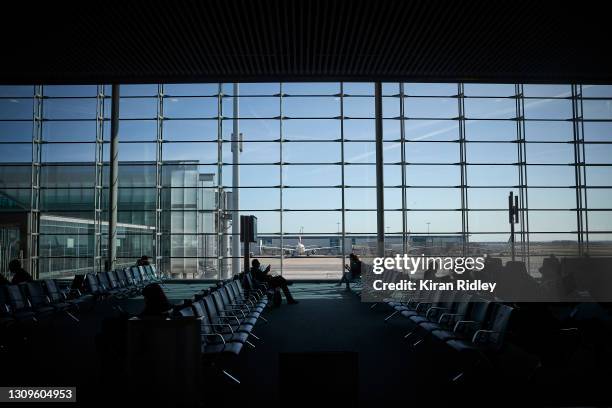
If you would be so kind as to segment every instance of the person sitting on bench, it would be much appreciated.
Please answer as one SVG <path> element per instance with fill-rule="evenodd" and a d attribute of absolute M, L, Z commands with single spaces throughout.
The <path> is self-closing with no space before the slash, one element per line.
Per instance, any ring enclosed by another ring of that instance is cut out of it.
<path fill-rule="evenodd" d="M 137 260 L 136 265 L 137 266 L 145 266 L 150 265 L 149 258 L 147 255 L 143 255 L 140 259 Z"/>
<path fill-rule="evenodd" d="M 349 255 L 350 264 L 344 266 L 346 270 L 343 274 L 342 278 L 337 284 L 339 287 L 342 283 L 346 283 L 346 290 L 350 290 L 349 283 L 357 279 L 361 276 L 361 268 L 362 264 L 360 259 L 354 252 Z"/>
<path fill-rule="evenodd" d="M 9 262 L 9 271 L 13 276 L 11 282 L 13 284 L 18 284 L 26 282 L 31 282 L 32 278 L 30 274 L 22 268 L 20 260 L 16 259 Z"/>
<path fill-rule="evenodd" d="M 165 318 L 169 316 L 173 306 L 169 301 L 165 293 L 160 285 L 156 283 L 148 284 L 142 291 L 145 303 L 144 310 L 140 313 L 139 317 L 152 318 Z"/>
<path fill-rule="evenodd" d="M 284 294 L 288 304 L 295 304 L 300 303 L 295 300 L 289 290 L 287 280 L 280 275 L 272 276 L 269 274 L 270 270 L 270 265 L 267 266 L 267 268 L 262 270 L 261 265 L 258 259 L 253 259 L 252 262 L 251 272 L 254 278 L 258 281 L 267 283 L 269 287 L 274 289 L 281 288 Z"/>

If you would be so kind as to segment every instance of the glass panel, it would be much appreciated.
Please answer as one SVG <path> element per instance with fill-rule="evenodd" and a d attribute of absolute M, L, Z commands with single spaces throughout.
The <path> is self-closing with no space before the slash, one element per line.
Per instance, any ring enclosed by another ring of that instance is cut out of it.
<path fill-rule="evenodd" d="M 460 167 L 452 165 L 437 166 L 435 165 L 422 165 L 417 166 L 406 166 L 406 184 L 410 186 L 456 186 L 460 185 Z"/>
<path fill-rule="evenodd" d="M 409 209 L 461 209 L 461 192 L 459 188 L 410 188 L 406 190 L 406 207 Z"/>
<path fill-rule="evenodd" d="M 0 123 L 0 142 L 28 142 L 32 140 L 32 133 L 33 127 L 32 122 L 18 121 L 5 121 Z"/>
<path fill-rule="evenodd" d="M 488 120 L 467 120 L 465 123 L 465 139 L 471 141 L 512 141 L 516 140 L 517 136 L 516 122 L 512 121 Z"/>
<path fill-rule="evenodd" d="M 18 144 L 4 144 L 0 150 L 0 163 L 31 163 L 32 157 L 32 147 L 31 143 L 22 143 Z"/>
<path fill-rule="evenodd" d="M 524 104 L 525 119 L 557 119 L 562 120 L 571 119 L 573 115 L 571 99 L 528 99 Z"/>
<path fill-rule="evenodd" d="M 32 120 L 33 116 L 33 103 L 32 99 L 0 99 L 0 120 L 13 119 L 23 119 Z M 94 119 L 95 117 L 95 110 L 94 112 Z"/>
<path fill-rule="evenodd" d="M 465 116 L 469 118 L 482 119 L 510 119 L 516 117 L 516 108 L 514 99 L 507 98 L 503 99 L 499 98 L 464 98 L 465 112 Z"/>
<path fill-rule="evenodd" d="M 405 148 L 406 150 L 405 156 L 408 163 L 459 163 L 459 143 L 408 143 Z"/>
<path fill-rule="evenodd" d="M 485 84 L 465 83 L 464 86 L 464 94 L 467 96 L 483 96 L 492 97 L 496 96 L 507 97 L 513 96 L 516 93 L 514 84 Z"/>
<path fill-rule="evenodd" d="M 283 184 L 287 186 L 335 186 L 341 184 L 341 166 L 337 165 L 292 165 L 288 166 L 283 166 Z"/>
<path fill-rule="evenodd" d="M 458 94 L 458 88 L 457 84 L 451 83 L 404 83 L 404 91 L 406 95 L 421 96 L 452 96 Z"/>
<path fill-rule="evenodd" d="M 612 100 L 583 100 L 583 113 L 584 119 L 599 119 L 612 120 Z"/>
<path fill-rule="evenodd" d="M 283 83 L 283 92 L 290 95 L 337 95 L 340 91 L 340 83 Z"/>
<path fill-rule="evenodd" d="M 573 141 L 573 124 L 569 122 L 533 121 L 525 121 L 525 139 L 528 141 Z"/>
<path fill-rule="evenodd" d="M 368 119 L 355 119 L 353 120 L 344 120 L 344 138 L 352 140 L 375 140 L 375 121 Z"/>
<path fill-rule="evenodd" d="M 338 188 L 287 188 L 283 190 L 283 206 L 285 210 L 302 210 L 313 209 L 334 210 L 341 209 L 342 205 L 342 190 Z M 311 216 L 317 217 L 318 212 Z"/>
<path fill-rule="evenodd" d="M 218 136 L 218 122 L 215 120 L 164 120 L 163 125 L 163 138 L 170 141 L 177 140 L 188 140 L 193 141 L 197 140 L 204 141 L 210 141 L 217 140 Z"/>
<path fill-rule="evenodd" d="M 310 139 L 313 140 L 327 139 L 332 140 L 340 139 L 341 135 L 341 122 L 336 119 L 292 119 L 283 121 L 283 136 L 285 139 L 306 140 Z M 278 136 L 278 129 L 276 132 L 276 136 Z M 271 135 L 275 135 L 272 131 Z"/>
<path fill-rule="evenodd" d="M 488 186 L 492 187 L 497 186 L 513 186 L 518 185 L 518 175 L 519 171 L 517 166 L 507 165 L 467 165 L 468 185 L 475 186 Z"/>
<path fill-rule="evenodd" d="M 375 112 L 374 97 L 346 97 L 343 99 L 344 107 L 344 115 L 350 117 L 375 118 Z"/>
<path fill-rule="evenodd" d="M 218 116 L 218 97 L 194 97 L 190 98 L 180 97 L 168 97 L 164 99 L 164 116 L 170 118 L 210 118 Z"/>
<path fill-rule="evenodd" d="M 96 119 L 97 106 L 97 102 L 96 98 L 72 98 L 70 99 L 46 99 L 43 104 L 44 117 L 48 119 Z M 32 105 L 28 104 L 30 113 L 32 112 Z M 0 112 L 4 111 L 3 110 L 0 104 Z M 31 118 L 31 113 L 28 117 Z"/>
<path fill-rule="evenodd" d="M 407 97 L 404 104 L 405 114 L 407 117 L 420 119 L 435 118 L 456 118 L 458 115 L 458 103 L 456 98 L 431 98 L 411 97 Z"/>
<path fill-rule="evenodd" d="M 336 117 L 340 115 L 340 98 L 336 97 L 291 97 L 283 99 L 283 114 L 290 117 L 302 118 L 313 117 Z"/>
<path fill-rule="evenodd" d="M 459 132 L 458 121 L 421 120 L 407 120 L 405 123 L 405 136 L 406 140 L 415 141 L 423 140 L 438 141 L 451 141 L 459 139 Z"/>
<path fill-rule="evenodd" d="M 290 163 L 336 163 L 340 162 L 341 156 L 341 144 L 336 142 L 313 143 L 303 142 L 292 142 L 283 144 L 283 161 Z"/>
<path fill-rule="evenodd" d="M 612 141 L 612 122 L 583 122 L 584 132 L 584 137 L 585 141 Z"/>

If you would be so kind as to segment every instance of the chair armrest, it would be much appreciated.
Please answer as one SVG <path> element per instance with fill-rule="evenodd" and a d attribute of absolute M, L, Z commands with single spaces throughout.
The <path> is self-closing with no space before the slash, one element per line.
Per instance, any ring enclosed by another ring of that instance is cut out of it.
<path fill-rule="evenodd" d="M 236 315 L 234 314 L 237 312 L 239 312 L 242 316 L 243 319 L 246 318 L 246 315 L 242 309 L 238 309 L 232 308 L 230 309 L 223 310 L 220 312 L 224 313 L 228 313 Z"/>
<path fill-rule="evenodd" d="M 420 314 L 423 312 L 427 311 L 431 306 L 432 302 L 419 302 L 416 307 L 416 312 Z"/>
<path fill-rule="evenodd" d="M 501 332 L 489 330 L 481 330 L 483 329 L 475 331 L 472 341 L 475 345 L 489 344 L 494 343 L 498 343 L 500 339 Z"/>
<path fill-rule="evenodd" d="M 457 333 L 466 334 L 467 330 L 470 328 L 477 330 L 479 329 L 482 323 L 477 321 L 471 321 L 461 320 L 456 323 L 454 328 L 453 331 Z"/>
<path fill-rule="evenodd" d="M 204 337 L 218 337 L 222 339 L 223 344 L 226 344 L 226 342 L 222 335 L 218 333 L 201 333 L 201 336 Z"/>
<path fill-rule="evenodd" d="M 427 310 L 426 317 L 428 320 L 432 320 L 436 318 L 436 315 L 440 314 L 443 311 L 448 310 L 448 308 L 432 306 Z"/>
<path fill-rule="evenodd" d="M 233 306 L 242 307 L 246 308 L 249 312 L 251 311 L 249 306 L 247 304 L 243 303 L 230 303 L 229 306 Z"/>
<path fill-rule="evenodd" d="M 220 316 L 219 315 L 220 319 L 227 320 L 231 320 L 231 318 L 235 319 L 237 325 L 239 326 L 241 322 L 239 318 L 235 315 L 231 315 L 231 314 L 229 315 L 224 315 Z"/>
<path fill-rule="evenodd" d="M 443 313 L 440 317 L 438 322 L 439 324 L 447 326 L 447 327 L 454 326 L 458 320 L 464 317 L 464 314 L 452 313 Z"/>
<path fill-rule="evenodd" d="M 203 324 L 202 326 L 217 328 L 218 327 L 224 327 L 229 328 L 230 331 L 233 335 L 234 331 L 231 325 L 226 323 L 214 323 L 212 324 Z"/>

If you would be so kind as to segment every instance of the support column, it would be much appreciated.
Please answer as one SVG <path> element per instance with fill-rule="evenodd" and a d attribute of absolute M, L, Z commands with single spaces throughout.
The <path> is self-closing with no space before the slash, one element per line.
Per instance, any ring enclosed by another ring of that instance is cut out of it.
<path fill-rule="evenodd" d="M 94 216 L 94 234 L 93 273 L 104 271 L 103 240 L 103 220 L 104 194 L 103 190 L 104 170 L 104 162 L 103 155 L 104 145 L 105 99 L 105 85 L 98 85 L 97 90 L 97 112 L 96 141 L 95 164 Z"/>
<path fill-rule="evenodd" d="M 31 185 L 30 210 L 28 220 L 28 234 L 27 255 L 30 273 L 34 279 L 39 279 L 39 258 L 40 254 L 39 247 L 40 242 L 39 238 L 40 224 L 40 192 L 41 170 L 42 155 L 41 151 L 43 138 L 42 128 L 43 124 L 43 102 L 44 98 L 42 85 L 36 85 L 34 89 L 32 154 L 31 173 Z"/>
<path fill-rule="evenodd" d="M 385 229 L 384 206 L 384 191 L 383 138 L 382 102 L 382 82 L 375 82 L 375 132 L 376 154 L 376 185 L 377 207 L 377 256 L 382 257 L 385 253 Z"/>
<path fill-rule="evenodd" d="M 233 124 L 232 143 L 231 147 L 233 159 L 232 170 L 232 202 L 231 206 L 232 214 L 232 235 L 231 254 L 232 258 L 231 263 L 232 267 L 231 272 L 233 276 L 240 274 L 240 241 L 239 237 L 240 233 L 240 225 L 238 212 L 240 208 L 240 193 L 239 189 L 240 185 L 240 152 L 241 148 L 239 128 L 239 84 L 234 82 L 233 89 Z"/>
<path fill-rule="evenodd" d="M 108 216 L 109 220 L 108 239 L 108 249 L 107 270 L 114 270 L 117 256 L 116 236 L 117 234 L 117 218 L 118 184 L 118 160 L 119 140 L 118 136 L 119 120 L 119 90 L 120 86 L 117 84 L 112 84 L 111 120 L 110 163 L 110 167 L 109 212 Z"/>

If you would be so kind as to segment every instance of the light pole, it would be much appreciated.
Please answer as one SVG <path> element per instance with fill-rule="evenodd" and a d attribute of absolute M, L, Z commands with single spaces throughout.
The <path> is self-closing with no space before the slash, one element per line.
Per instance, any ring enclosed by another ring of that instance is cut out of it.
<path fill-rule="evenodd" d="M 431 234 L 430 233 L 430 222 L 426 222 L 427 226 L 427 235 Z"/>

